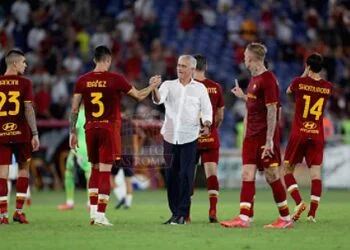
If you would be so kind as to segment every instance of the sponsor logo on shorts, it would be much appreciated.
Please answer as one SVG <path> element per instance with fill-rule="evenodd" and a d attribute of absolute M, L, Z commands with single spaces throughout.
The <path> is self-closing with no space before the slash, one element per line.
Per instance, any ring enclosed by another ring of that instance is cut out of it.
<path fill-rule="evenodd" d="M 17 125 L 17 124 L 11 122 L 9 123 L 3 124 L 2 129 L 5 131 L 12 131 L 16 130 L 18 126 Z"/>
<path fill-rule="evenodd" d="M 309 121 L 307 121 L 303 123 L 304 128 L 310 130 L 316 129 L 317 128 L 317 124 L 313 122 Z"/>

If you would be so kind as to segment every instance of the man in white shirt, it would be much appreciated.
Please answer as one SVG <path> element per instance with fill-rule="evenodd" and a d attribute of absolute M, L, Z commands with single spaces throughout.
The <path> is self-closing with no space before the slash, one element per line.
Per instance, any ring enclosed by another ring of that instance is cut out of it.
<path fill-rule="evenodd" d="M 196 60 L 193 56 L 187 55 L 183 55 L 179 57 L 177 65 L 177 73 L 178 79 L 163 82 L 160 88 L 153 91 L 152 96 L 155 104 L 165 104 L 165 119 L 161 130 L 164 140 L 164 157 L 166 164 L 165 170 L 167 182 L 167 190 L 169 207 L 172 213 L 171 218 L 164 224 L 185 224 L 189 214 L 190 200 L 194 176 L 196 160 L 197 140 L 200 133 L 203 137 L 209 135 L 212 119 L 212 108 L 208 93 L 205 86 L 203 84 L 193 80 L 193 74 L 196 67 Z M 204 123 L 201 129 L 200 117 Z"/>

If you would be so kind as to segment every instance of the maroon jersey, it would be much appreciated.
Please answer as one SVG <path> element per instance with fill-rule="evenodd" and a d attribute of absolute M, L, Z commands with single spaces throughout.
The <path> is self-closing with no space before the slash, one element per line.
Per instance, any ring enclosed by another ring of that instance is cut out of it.
<path fill-rule="evenodd" d="M 331 94 L 332 86 L 330 82 L 323 80 L 315 80 L 309 77 L 296 77 L 290 86 L 290 89 L 294 95 L 295 99 L 295 109 L 293 125 L 291 134 L 296 134 L 301 135 L 304 137 L 324 140 L 323 120 L 323 116 L 326 103 Z"/>
<path fill-rule="evenodd" d="M 84 128 L 88 129 L 94 127 L 107 128 L 113 130 L 113 124 L 118 120 L 120 120 L 120 106 L 121 92 L 128 93 L 132 87 L 122 75 L 116 73 L 104 72 L 89 72 L 78 79 L 75 89 L 75 94 L 82 94 L 83 101 L 85 108 L 86 123 Z"/>
<path fill-rule="evenodd" d="M 208 137 L 200 137 L 198 140 L 198 147 L 199 149 L 203 149 L 216 148 L 220 146 L 218 131 L 217 131 L 215 118 L 216 116 L 216 112 L 218 108 L 223 108 L 224 104 L 221 86 L 217 83 L 209 79 L 205 79 L 204 81 L 195 80 L 199 82 L 200 82 L 206 86 L 210 99 L 212 106 L 213 111 L 212 124 L 210 134 Z"/>
<path fill-rule="evenodd" d="M 24 102 L 33 102 L 33 95 L 32 84 L 30 80 L 22 76 L 10 75 L 0 76 L 0 144 L 13 143 L 17 143 L 30 142 L 31 138 L 31 132 L 25 117 L 24 106 Z"/>
<path fill-rule="evenodd" d="M 277 104 L 278 108 L 280 105 L 280 93 L 277 79 L 273 73 L 269 71 L 265 71 L 265 72 L 259 75 L 252 77 L 247 89 L 247 100 L 246 104 L 247 110 L 247 125 L 246 138 L 258 135 L 266 135 L 267 129 L 267 110 L 266 105 Z M 277 112 L 277 119 L 278 117 L 278 110 Z M 277 131 L 278 126 L 277 124 L 276 129 Z"/>

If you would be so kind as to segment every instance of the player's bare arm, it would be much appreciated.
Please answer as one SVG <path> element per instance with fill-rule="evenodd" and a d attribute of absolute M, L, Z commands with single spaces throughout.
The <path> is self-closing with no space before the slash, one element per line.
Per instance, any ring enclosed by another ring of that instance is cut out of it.
<path fill-rule="evenodd" d="M 237 97 L 244 100 L 245 101 L 247 101 L 247 97 L 244 93 L 242 89 L 240 87 L 238 83 L 238 81 L 239 80 L 235 79 L 235 87 L 232 89 L 231 90 L 232 93 Z"/>
<path fill-rule="evenodd" d="M 159 88 L 155 88 L 152 92 L 152 97 L 155 102 L 158 103 L 160 102 L 160 93 L 158 89 Z"/>
<path fill-rule="evenodd" d="M 221 125 L 224 117 L 224 107 L 219 107 L 221 108 L 217 108 L 215 117 L 215 121 L 216 123 L 215 125 L 218 129 Z"/>
<path fill-rule="evenodd" d="M 141 101 L 147 97 L 150 93 L 160 85 L 161 81 L 161 76 L 157 75 L 152 77 L 151 77 L 149 82 L 149 86 L 143 89 L 139 90 L 133 87 L 128 93 L 128 95 L 139 101 Z"/>
<path fill-rule="evenodd" d="M 39 150 L 40 142 L 39 144 L 38 132 L 36 123 L 36 119 L 34 110 L 32 102 L 25 102 L 24 104 L 25 112 L 25 116 L 32 133 L 33 138 L 32 139 L 31 144 L 32 142 L 33 151 L 35 151 Z"/>
<path fill-rule="evenodd" d="M 78 142 L 77 135 L 76 125 L 78 118 L 79 111 L 80 105 L 82 99 L 82 95 L 80 94 L 76 94 L 73 96 L 72 105 L 70 119 L 70 147 L 75 150 L 78 146 Z"/>
<path fill-rule="evenodd" d="M 276 126 L 277 120 L 277 104 L 270 104 L 266 106 L 267 108 L 267 129 L 266 142 L 263 153 L 262 154 L 262 159 L 266 157 L 266 156 L 270 157 L 274 154 L 273 149 L 273 138 Z"/>

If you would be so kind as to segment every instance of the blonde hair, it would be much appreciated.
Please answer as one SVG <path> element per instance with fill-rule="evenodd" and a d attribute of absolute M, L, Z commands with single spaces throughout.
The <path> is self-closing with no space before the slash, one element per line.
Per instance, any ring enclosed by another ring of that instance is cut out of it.
<path fill-rule="evenodd" d="M 266 53 L 267 53 L 267 49 L 265 45 L 261 43 L 255 42 L 248 44 L 247 49 L 249 51 L 255 56 L 257 60 L 262 61 L 264 61 Z"/>

